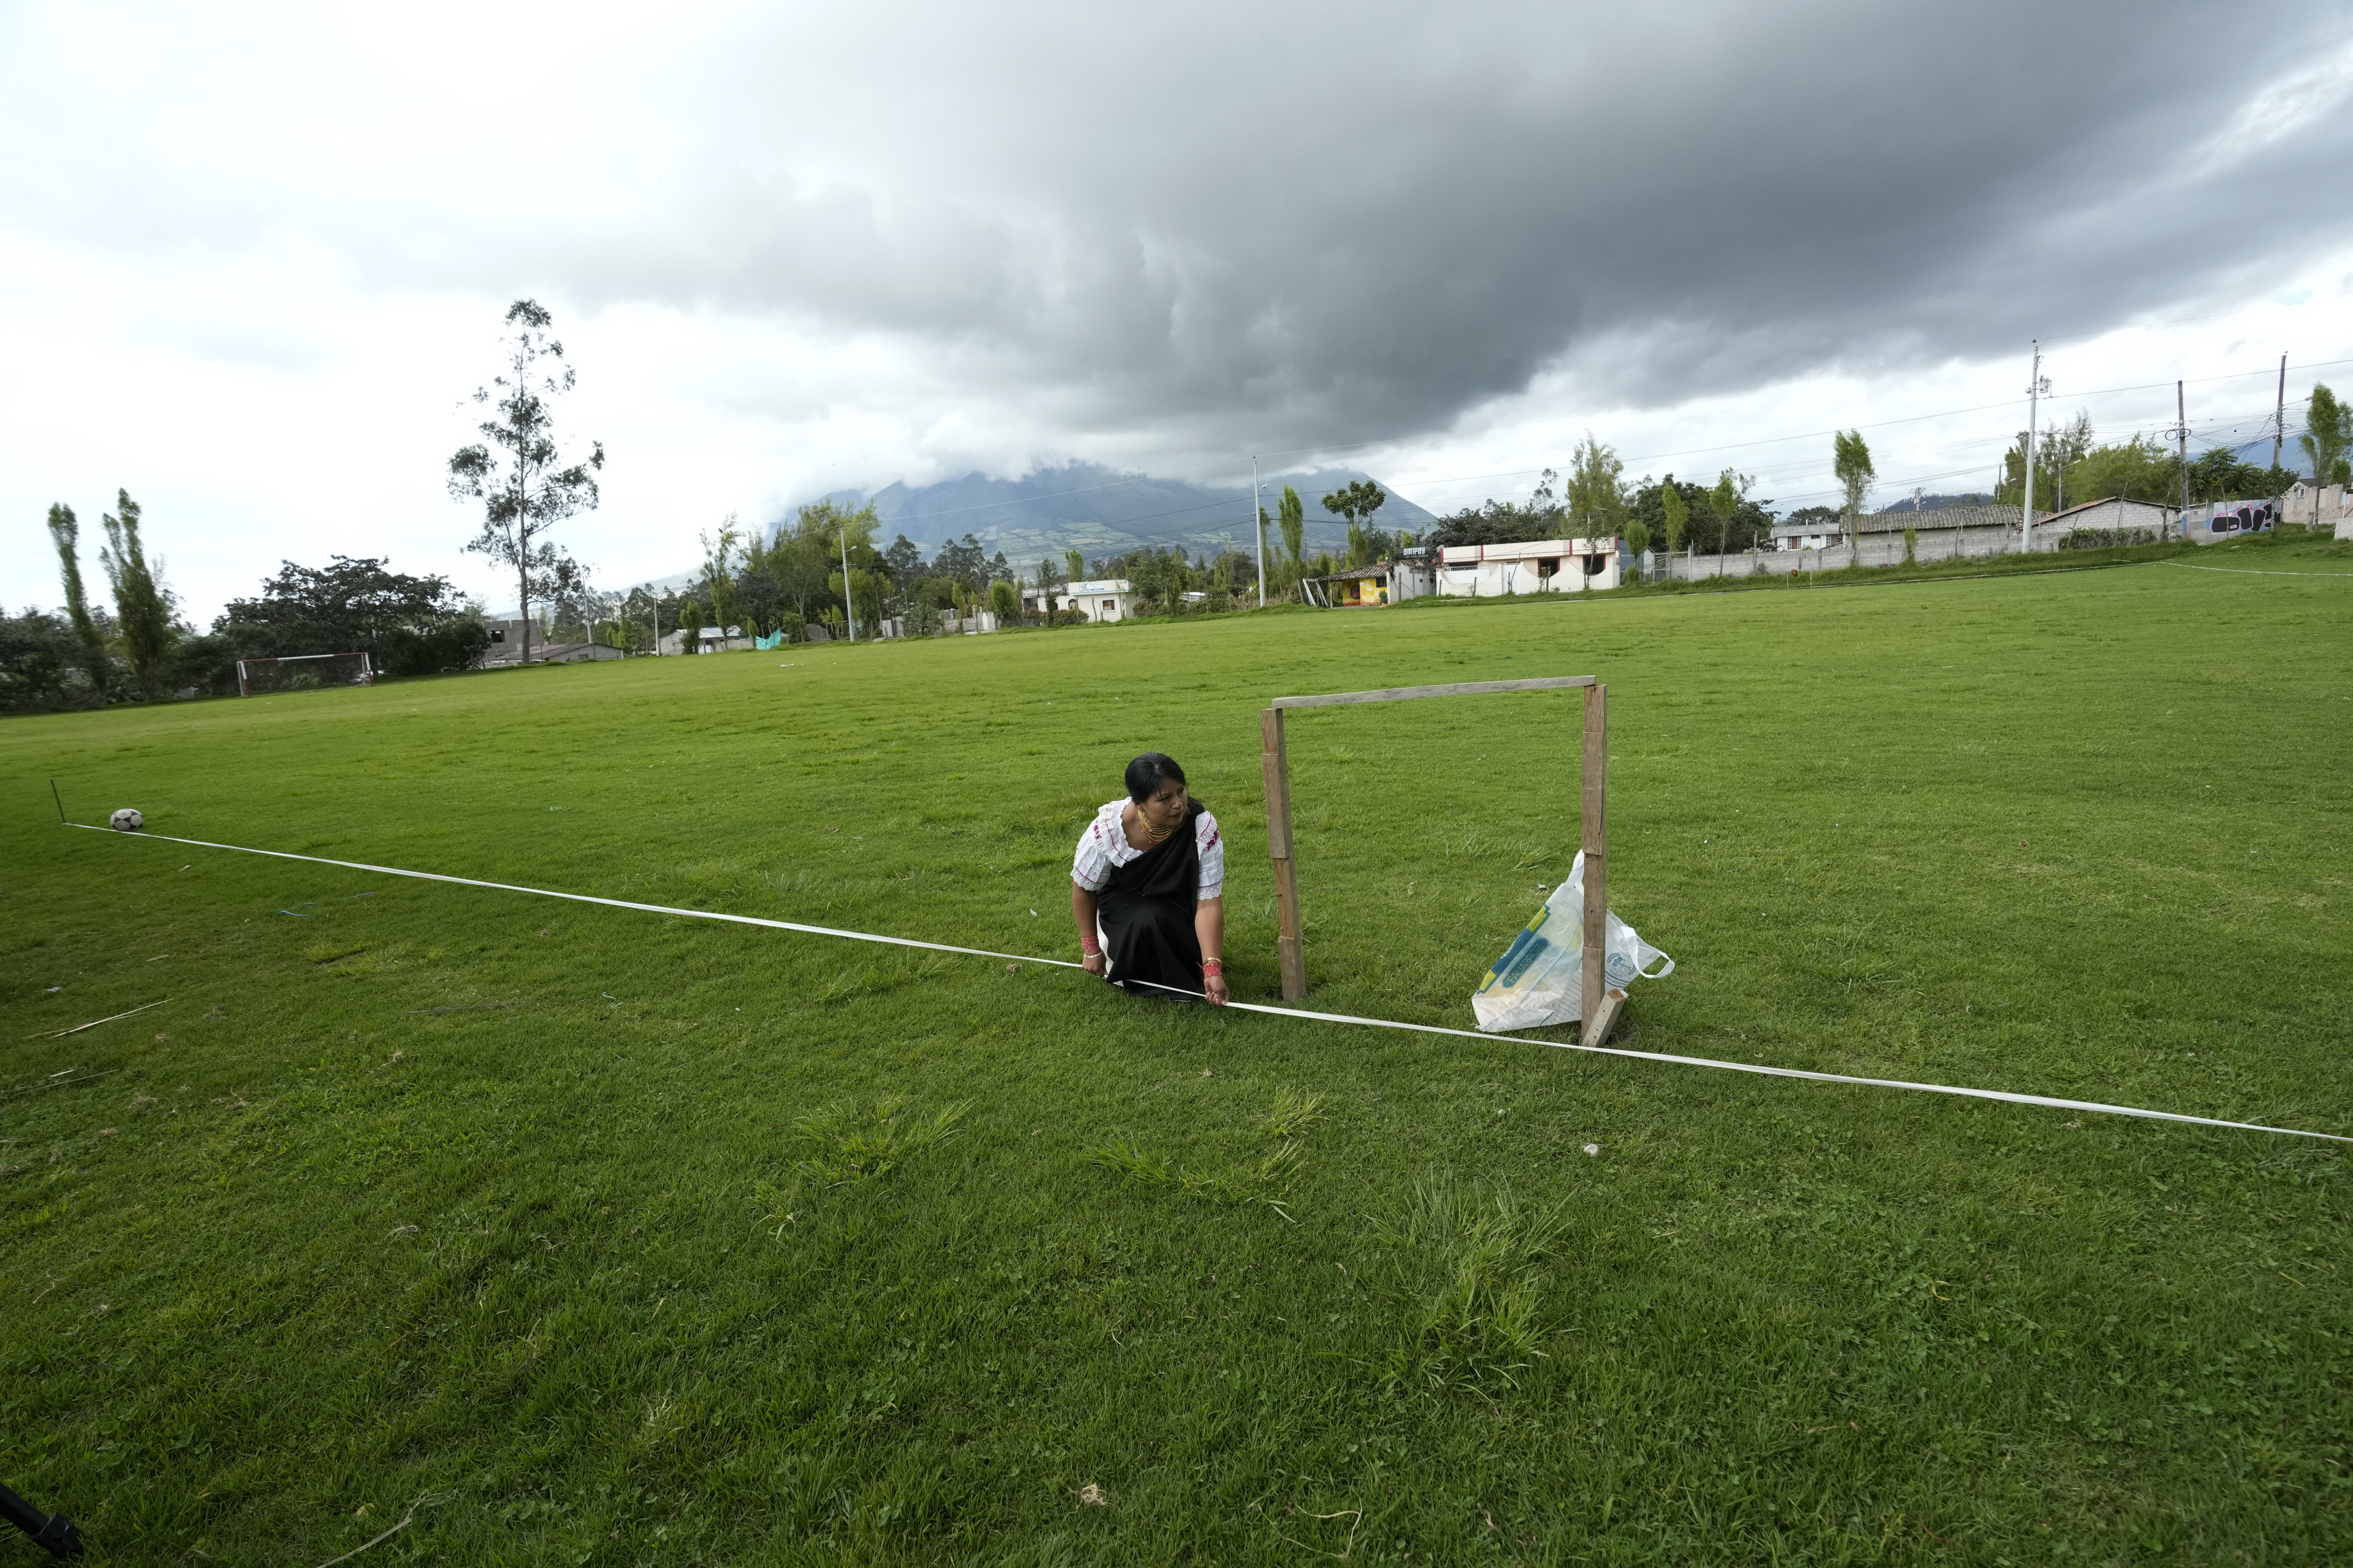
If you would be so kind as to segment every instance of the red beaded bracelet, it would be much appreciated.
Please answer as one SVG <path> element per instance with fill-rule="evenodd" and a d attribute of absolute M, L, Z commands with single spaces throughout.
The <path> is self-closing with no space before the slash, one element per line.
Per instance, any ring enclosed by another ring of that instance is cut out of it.
<path fill-rule="evenodd" d="M 1204 961 L 1202 966 L 1205 974 L 1222 974 L 1222 961 L 1216 958 L 1210 958 Z"/>

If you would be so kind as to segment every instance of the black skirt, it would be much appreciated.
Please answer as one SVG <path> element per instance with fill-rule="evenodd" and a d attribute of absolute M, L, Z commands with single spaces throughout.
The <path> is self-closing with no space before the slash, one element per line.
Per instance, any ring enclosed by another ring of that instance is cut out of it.
<path fill-rule="evenodd" d="M 1188 797 L 1185 819 L 1168 837 L 1124 865 L 1113 867 L 1106 885 L 1098 895 L 1098 914 L 1110 963 L 1109 979 L 1136 995 L 1198 1001 L 1203 995 L 1202 956 L 1195 923 L 1200 874 L 1195 822 L 1203 808 Z"/>

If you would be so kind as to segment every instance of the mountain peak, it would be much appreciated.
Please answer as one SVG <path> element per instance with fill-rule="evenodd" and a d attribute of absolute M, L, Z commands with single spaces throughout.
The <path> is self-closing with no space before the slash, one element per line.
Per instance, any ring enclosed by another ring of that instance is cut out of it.
<path fill-rule="evenodd" d="M 1247 552 L 1256 547 L 1250 487 L 1208 486 L 1072 461 L 1005 480 L 978 471 L 919 488 L 898 481 L 872 492 L 844 490 L 821 498 L 854 507 L 872 502 L 883 523 L 878 542 L 886 545 L 899 533 L 929 551 L 970 533 L 986 548 L 1018 563 L 1074 549 L 1090 557 L 1110 556 L 1144 547 L 1180 546 L 1190 553 L 1214 554 L 1229 544 Z M 1284 483 L 1298 489 L 1306 505 L 1306 548 L 1311 552 L 1345 544 L 1345 521 L 1322 509 L 1320 496 L 1371 476 L 1347 468 L 1271 476 L 1260 486 L 1262 501 L 1271 515 Z M 1391 490 L 1391 498 L 1376 517 L 1377 527 L 1421 532 L 1436 521 L 1426 510 Z M 768 525 L 771 537 L 790 525 L 791 510 Z"/>

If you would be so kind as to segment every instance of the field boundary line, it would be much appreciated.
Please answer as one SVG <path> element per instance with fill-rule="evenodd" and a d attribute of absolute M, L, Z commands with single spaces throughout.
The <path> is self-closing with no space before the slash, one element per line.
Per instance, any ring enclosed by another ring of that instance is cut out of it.
<path fill-rule="evenodd" d="M 1993 1089 L 1872 1078 L 1514 1036 L 1267 1005 L 1229 1001 L 1225 1009 L 1276 1016 L 1494 1042 L 1514 1040 L 1557 1048 L 1675 1066 L 1709 1068 L 1762 1076 L 1925 1092 L 2018 1104 L 2353 1143 L 2353 1136 L 2257 1124 L 2143 1108 Z M 725 912 L 666 906 L 301 854 L 141 832 L 128 837 L 325 865 L 404 878 L 520 893 L 608 907 L 836 937 L 880 944 L 1084 970 L 1082 963 Z M 92 825 L 67 823 L 68 826 L 96 832 L 116 831 Z M 1176 995 L 1199 997 L 1198 993 L 1155 985 Z"/>
<path fill-rule="evenodd" d="M 1612 597 L 1613 591 L 1605 590 L 1593 596 L 1582 592 L 1567 592 L 1551 595 L 1566 605 L 1615 605 L 1768 592 L 1879 588 L 2125 569 L 2168 563 L 2158 561 L 2126 561 L 2006 571 L 1926 574 L 1873 580 L 1807 583 L 1794 587 L 1778 573 L 1753 574 L 1748 577 L 1711 579 L 1754 585 L 1692 589 L 1679 592 L 1644 593 L 1622 598 Z M 1510 595 L 1489 603 L 1544 604 L 1545 595 Z"/>
<path fill-rule="evenodd" d="M 2258 569 L 2212 567 L 2180 562 L 2166 561 L 2156 563 L 2188 569 L 2238 574 L 2255 574 L 2284 575 L 2301 578 L 2322 577 L 2353 577 L 2353 573 L 2331 572 L 2316 572 L 2308 573 Z"/>

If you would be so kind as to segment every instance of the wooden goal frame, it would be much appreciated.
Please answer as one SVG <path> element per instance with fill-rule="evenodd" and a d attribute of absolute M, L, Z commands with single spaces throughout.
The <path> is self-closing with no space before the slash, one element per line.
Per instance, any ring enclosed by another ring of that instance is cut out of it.
<path fill-rule="evenodd" d="M 1582 689 L 1581 847 L 1585 856 L 1582 952 L 1601 955 L 1606 946 L 1607 877 L 1606 833 L 1607 687 L 1593 676 L 1573 676 L 1451 684 L 1273 699 L 1261 714 L 1262 760 L 1268 837 L 1277 890 L 1282 992 L 1284 1001 L 1301 1001 L 1307 994 L 1284 722 L 1286 710 L 1532 690 Z M 1598 1045 L 1606 1038 L 1626 997 L 1624 990 L 1607 985 L 1604 962 L 1581 963 L 1581 1040 Z"/>

